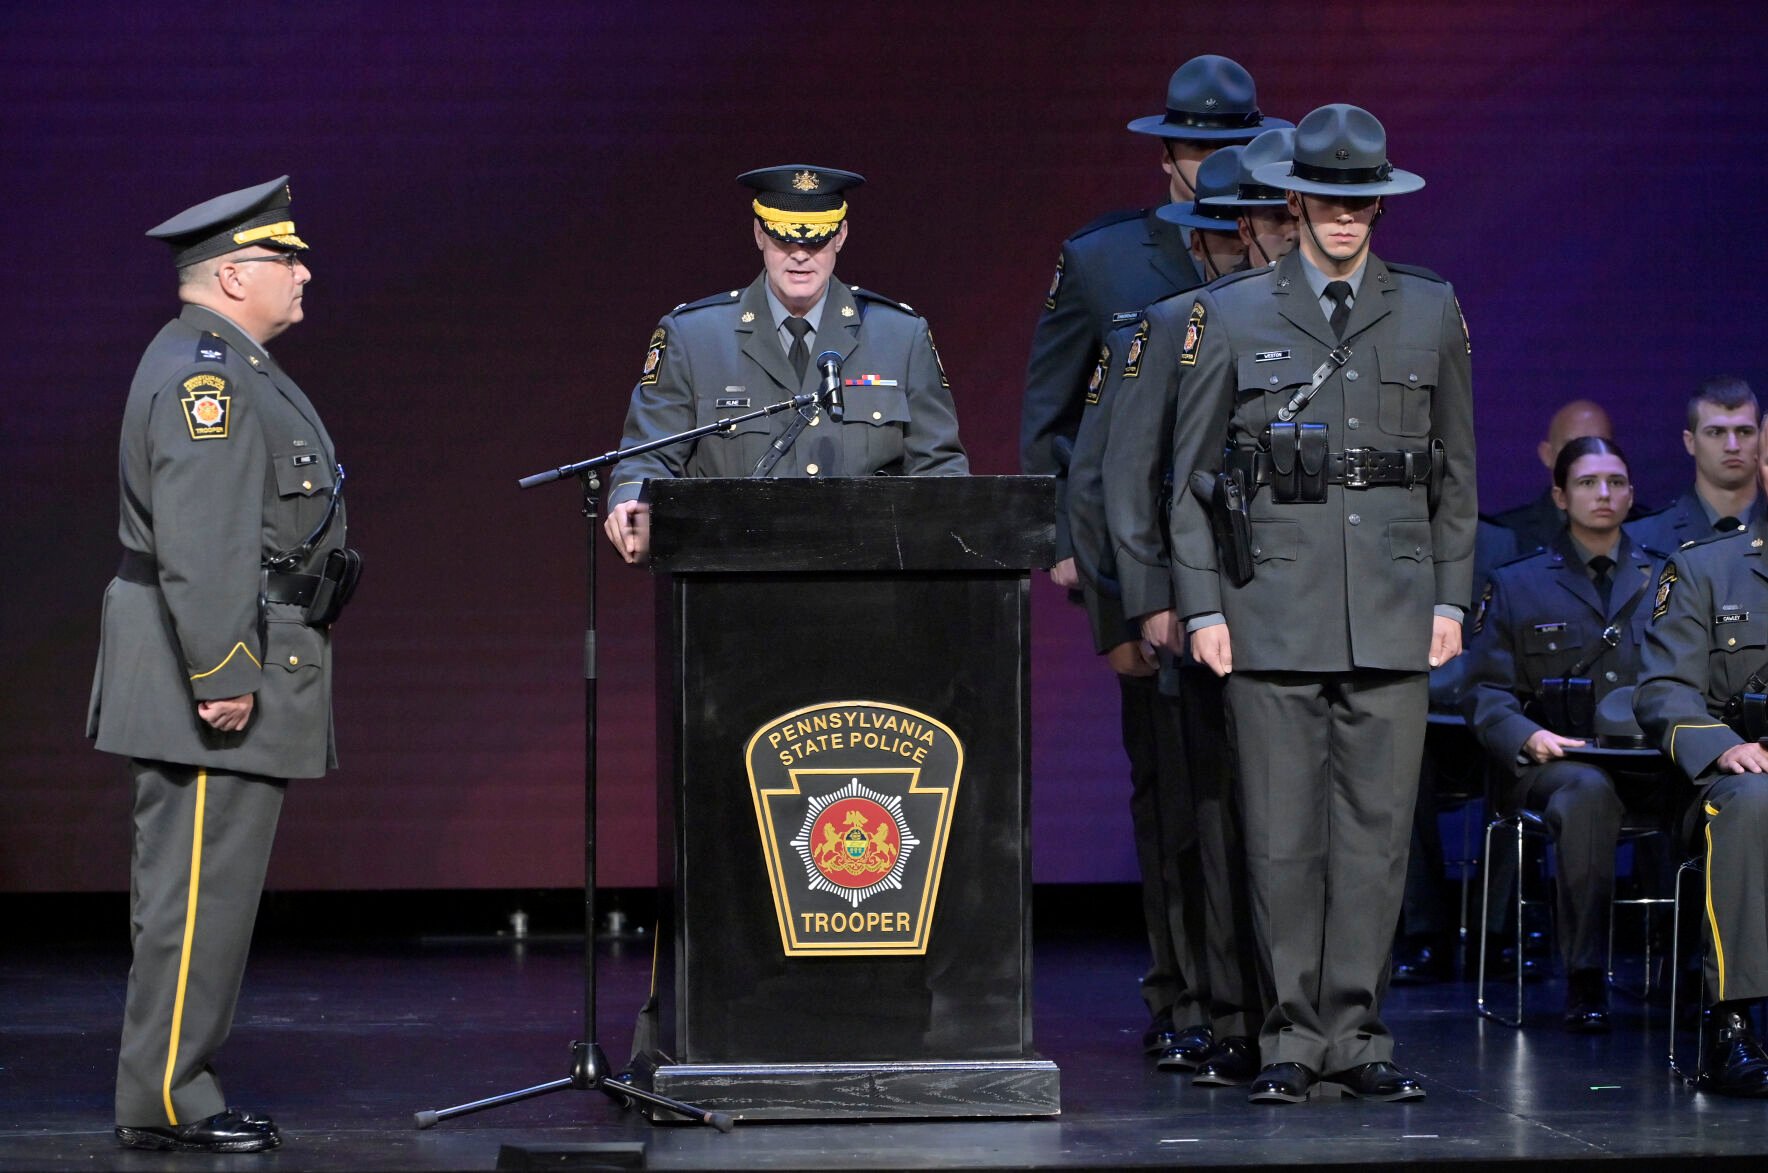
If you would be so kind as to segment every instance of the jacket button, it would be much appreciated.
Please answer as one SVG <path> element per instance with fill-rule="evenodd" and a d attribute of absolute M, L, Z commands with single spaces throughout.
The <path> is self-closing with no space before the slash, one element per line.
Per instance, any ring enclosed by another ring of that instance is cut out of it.
<path fill-rule="evenodd" d="M 1359 376 L 1357 370 L 1350 370 L 1345 373 L 1345 377 L 1347 381 L 1356 381 Z"/>
<path fill-rule="evenodd" d="M 1548 645 L 1549 650 L 1557 650 L 1557 643 L 1550 641 Z"/>
<path fill-rule="evenodd" d="M 882 415 L 881 411 L 875 411 L 871 413 L 871 417 L 875 420 L 882 420 Z"/>
<path fill-rule="evenodd" d="M 1359 525 L 1361 520 L 1359 514 L 1353 513 L 1347 517 L 1348 523 L 1353 526 Z"/>
<path fill-rule="evenodd" d="M 1618 681 L 1618 673 L 1613 670 L 1610 670 L 1605 673 L 1605 679 L 1612 683 Z"/>
<path fill-rule="evenodd" d="M 298 655 L 289 655 L 288 659 L 289 665 L 298 665 L 300 661 Z"/>
<path fill-rule="evenodd" d="M 1279 376 L 1273 375 L 1268 379 L 1271 385 L 1275 386 L 1280 384 L 1280 380 Z"/>
<path fill-rule="evenodd" d="M 1254 546 L 1252 549 L 1252 553 L 1256 556 L 1262 554 L 1262 547 Z"/>
<path fill-rule="evenodd" d="M 819 472 L 819 466 L 814 463 L 806 465 L 806 474 L 813 476 Z"/>
<path fill-rule="evenodd" d="M 1414 383 L 1418 382 L 1418 376 L 1415 372 L 1408 375 L 1408 381 Z"/>
<path fill-rule="evenodd" d="M 310 480 L 304 480 L 302 483 L 302 489 L 310 492 L 312 488 L 312 484 Z"/>
<path fill-rule="evenodd" d="M 1415 556 L 1422 557 L 1423 552 L 1421 545 L 1416 545 L 1414 549 Z"/>
<path fill-rule="evenodd" d="M 1356 429 L 1360 427 L 1360 420 L 1356 417 L 1349 417 L 1346 422 L 1349 429 Z"/>
<path fill-rule="evenodd" d="M 1727 643 L 1728 646 L 1735 646 L 1737 641 L 1735 637 L 1731 637 L 1733 638 L 1728 638 Z"/>

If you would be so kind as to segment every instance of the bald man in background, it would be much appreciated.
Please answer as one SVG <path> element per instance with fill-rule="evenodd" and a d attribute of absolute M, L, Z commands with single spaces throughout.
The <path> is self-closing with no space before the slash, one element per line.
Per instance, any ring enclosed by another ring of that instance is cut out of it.
<path fill-rule="evenodd" d="M 1565 404 L 1556 411 L 1549 423 L 1546 437 L 1537 446 L 1537 456 L 1550 475 L 1560 450 L 1572 439 L 1584 436 L 1597 436 L 1607 439 L 1614 439 L 1612 424 L 1606 410 L 1600 405 L 1588 399 L 1578 399 Z M 1548 545 L 1566 522 L 1564 513 L 1554 504 L 1550 483 L 1535 500 L 1489 517 L 1491 522 L 1516 534 L 1516 551 L 1526 552 Z"/>

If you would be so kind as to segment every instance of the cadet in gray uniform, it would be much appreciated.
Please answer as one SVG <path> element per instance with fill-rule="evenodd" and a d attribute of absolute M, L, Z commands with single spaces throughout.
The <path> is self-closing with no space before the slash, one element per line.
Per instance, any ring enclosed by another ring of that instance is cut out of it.
<path fill-rule="evenodd" d="M 848 238 L 845 192 L 864 182 L 856 173 L 792 164 L 747 172 L 738 181 L 753 189 L 754 239 L 765 269 L 746 289 L 734 289 L 676 307 L 655 328 L 628 413 L 622 447 L 666 436 L 817 390 L 819 374 L 810 357 L 831 350 L 842 359 L 841 403 L 757 419 L 739 428 L 630 458 L 615 467 L 605 533 L 629 563 L 648 556 L 648 506 L 640 500 L 644 481 L 656 477 L 815 477 L 876 475 L 966 475 L 968 470 L 948 381 L 925 321 L 907 305 L 833 279 L 836 257 Z"/>
<path fill-rule="evenodd" d="M 1695 465 L 1694 485 L 1662 511 L 1630 521 L 1626 528 L 1634 538 L 1650 548 L 1669 552 L 1748 525 L 1764 515 L 1763 497 L 1757 490 L 1757 469 L 1761 440 L 1758 419 L 1761 411 L 1751 387 L 1740 378 L 1720 377 L 1706 380 L 1688 400 L 1683 442 Z"/>
<path fill-rule="evenodd" d="M 1451 289 L 1427 271 L 1384 263 L 1367 250 L 1383 196 L 1417 190 L 1424 180 L 1389 165 L 1382 124 L 1361 108 L 1335 104 L 1312 112 L 1296 129 L 1294 163 L 1259 168 L 1254 178 L 1285 189 L 1300 223 L 1299 250 L 1270 268 L 1226 278 L 1196 296 L 1180 351 L 1184 403 L 1175 432 L 1172 540 L 1177 602 L 1197 659 L 1228 678 L 1227 699 L 1234 721 L 1255 925 L 1277 998 L 1259 1038 L 1264 1070 L 1252 1085 L 1254 1102 L 1299 1102 L 1322 1076 L 1362 1098 L 1415 1099 L 1424 1091 L 1392 1065 L 1393 1041 L 1379 1013 L 1383 980 L 1400 901 L 1428 704 L 1427 670 L 1460 653 L 1460 619 L 1468 605 L 1476 518 L 1469 344 Z M 1223 542 L 1234 561 L 1219 564 L 1209 517 L 1187 483 L 1192 472 L 1221 473 L 1225 466 L 1251 500 L 1244 548 Z"/>
<path fill-rule="evenodd" d="M 1768 673 L 1768 524 L 1759 517 L 1745 529 L 1679 550 L 1666 561 L 1659 577 L 1633 708 L 1642 728 L 1697 787 L 1686 824 L 1693 829 L 1694 846 L 1705 849 L 1705 985 L 1709 1019 L 1696 1088 L 1721 1095 L 1768 1098 L 1768 1052 L 1751 1029 L 1748 1007 L 1768 994 L 1768 749 L 1727 724 L 1727 702 L 1762 692 Z"/>
<path fill-rule="evenodd" d="M 1022 411 L 1021 462 L 1024 473 L 1057 478 L 1056 557 L 1051 580 L 1070 591 L 1080 588 L 1066 502 L 1074 448 L 1085 407 L 1099 395 L 1094 377 L 1105 342 L 1114 330 L 1138 322 L 1142 309 L 1153 301 L 1202 284 L 1204 271 L 1188 249 L 1190 231 L 1145 208 L 1111 213 L 1085 226 L 1065 241 L 1032 339 Z M 1158 811 L 1161 788 L 1171 788 L 1184 763 L 1179 753 L 1179 710 L 1157 684 L 1155 655 L 1137 640 L 1120 638 L 1106 653 L 1119 682 L 1122 703 L 1121 736 L 1130 765 L 1130 804 L 1152 960 L 1141 987 L 1151 1017 L 1142 1048 L 1170 1068 L 1187 1071 L 1205 1060 L 1215 1045 L 1206 1020 L 1186 982 L 1171 928 L 1183 915 L 1167 898 L 1167 887 L 1149 861 L 1170 858 L 1184 847 L 1162 833 Z M 1163 113 L 1131 120 L 1127 129 L 1159 139 L 1169 200 L 1189 207 L 1196 198 L 1196 172 L 1210 154 L 1224 146 L 1249 142 L 1264 129 L 1291 125 L 1261 112 L 1253 78 L 1240 64 L 1215 54 L 1187 60 L 1170 78 Z"/>
<path fill-rule="evenodd" d="M 1595 709 L 1610 693 L 1631 687 L 1636 681 L 1653 577 L 1653 557 L 1620 530 L 1633 500 L 1628 464 L 1612 441 L 1589 435 L 1568 441 L 1555 460 L 1553 499 L 1569 520 L 1550 546 L 1496 569 L 1475 618 L 1464 710 L 1471 730 L 1510 780 L 1508 804 L 1542 812 L 1553 837 L 1558 864 L 1557 919 L 1560 948 L 1568 977 L 1564 1026 L 1576 1034 L 1609 1030 L 1606 970 L 1616 845 L 1626 808 L 1609 774 L 1600 765 L 1566 758 L 1566 750 L 1588 744 Z"/>
<path fill-rule="evenodd" d="M 313 610 L 334 593 L 345 537 L 341 471 L 331 439 L 312 404 L 264 346 L 301 318 L 310 274 L 290 213 L 287 176 L 200 204 L 148 232 L 173 247 L 183 311 L 150 344 L 137 369 L 125 407 L 120 449 L 122 565 L 105 593 L 102 640 L 87 726 L 99 749 L 128 757 L 134 784 L 131 923 L 133 952 L 116 1089 L 117 1138 L 127 1147 L 238 1153 L 276 1147 L 280 1136 L 270 1120 L 229 1109 L 211 1062 L 229 1033 L 286 779 L 321 776 L 337 763 L 332 732 L 329 616 Z"/>

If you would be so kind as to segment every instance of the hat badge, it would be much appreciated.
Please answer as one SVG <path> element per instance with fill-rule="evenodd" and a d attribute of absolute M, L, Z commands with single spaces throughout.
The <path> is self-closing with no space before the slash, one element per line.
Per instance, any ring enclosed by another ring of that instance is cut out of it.
<path fill-rule="evenodd" d="M 1347 161 L 1350 157 L 1350 153 L 1348 149 L 1340 148 L 1335 151 L 1335 158 L 1341 161 Z"/>
<path fill-rule="evenodd" d="M 815 192 L 820 185 L 820 180 L 816 172 L 806 171 L 800 171 L 793 176 L 792 185 L 795 190 L 802 192 Z"/>
<path fill-rule="evenodd" d="M 1204 99 L 1203 104 L 1206 109 L 1212 109 L 1219 104 L 1219 100 L 1214 97 L 1208 97 Z"/>

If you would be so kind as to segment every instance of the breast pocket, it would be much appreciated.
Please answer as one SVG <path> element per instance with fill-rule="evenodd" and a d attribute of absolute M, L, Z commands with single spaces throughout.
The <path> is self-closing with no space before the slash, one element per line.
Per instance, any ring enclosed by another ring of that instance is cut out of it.
<path fill-rule="evenodd" d="M 311 497 L 317 495 L 329 495 L 333 484 L 334 470 L 325 461 L 316 444 L 310 443 L 302 446 L 290 446 L 273 454 L 272 459 L 278 494 L 283 497 Z"/>
<path fill-rule="evenodd" d="M 1519 646 L 1524 656 L 1540 668 L 1536 676 L 1555 674 L 1544 664 L 1560 661 L 1568 664 L 1576 662 L 1584 644 L 1584 633 L 1575 625 L 1568 623 L 1544 623 L 1524 627 L 1519 634 Z"/>
<path fill-rule="evenodd" d="M 1251 522 L 1252 552 L 1255 563 L 1259 564 L 1282 561 L 1292 562 L 1296 559 L 1300 542 L 1300 524 L 1286 519 Z"/>
<path fill-rule="evenodd" d="M 1247 432 L 1256 434 L 1277 417 L 1277 412 L 1288 403 L 1295 393 L 1309 385 L 1312 371 L 1321 358 L 1310 363 L 1307 355 L 1285 350 L 1260 352 L 1241 355 L 1238 360 L 1238 382 L 1237 415 Z"/>
<path fill-rule="evenodd" d="M 1376 356 L 1380 382 L 1378 410 L 1378 423 L 1382 430 L 1393 435 L 1418 436 L 1429 434 L 1430 426 L 1430 400 L 1437 383 L 1439 358 L 1435 350 L 1392 347 L 1377 347 Z"/>
<path fill-rule="evenodd" d="M 1754 652 L 1759 660 L 1764 648 L 1768 646 L 1768 620 L 1753 616 L 1732 620 L 1719 616 L 1711 622 L 1712 640 L 1712 650 L 1719 653 L 1734 654 L 1744 652 Z"/>

